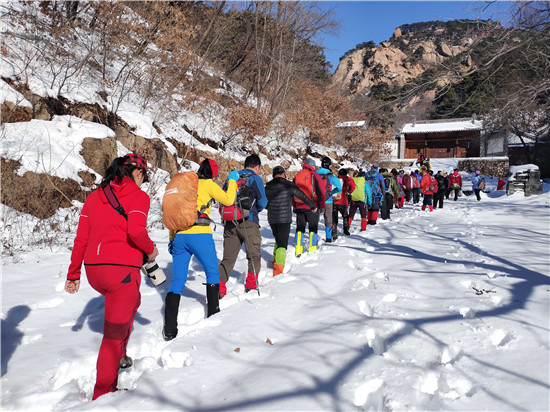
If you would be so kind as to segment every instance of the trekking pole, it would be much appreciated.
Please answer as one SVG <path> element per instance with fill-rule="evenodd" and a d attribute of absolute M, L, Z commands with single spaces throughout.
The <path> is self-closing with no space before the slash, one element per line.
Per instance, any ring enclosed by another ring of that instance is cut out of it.
<path fill-rule="evenodd" d="M 251 263 L 253 268 L 256 284 L 256 289 L 258 293 L 258 296 L 260 296 L 259 283 L 258 274 L 256 271 L 254 263 L 252 256 L 251 257 Z M 247 244 L 248 253 L 250 253 L 250 246 L 247 229 L 247 219 L 244 219 L 243 224 L 244 222 L 245 236 L 245 240 Z M 241 215 L 244 216 L 244 212 L 240 201 L 239 199 L 239 206 L 241 210 Z"/>

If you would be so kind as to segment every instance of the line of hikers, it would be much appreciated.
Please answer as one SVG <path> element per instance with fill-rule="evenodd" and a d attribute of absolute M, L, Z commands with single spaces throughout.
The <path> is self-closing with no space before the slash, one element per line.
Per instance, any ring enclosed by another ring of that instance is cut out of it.
<path fill-rule="evenodd" d="M 295 255 L 317 251 L 319 242 L 318 230 L 321 213 L 324 218 L 326 244 L 338 240 L 338 220 L 342 217 L 343 235 L 350 235 L 350 226 L 358 209 L 361 217 L 360 230 L 365 231 L 368 225 L 376 225 L 380 213 L 382 219 L 388 219 L 391 207 L 401 208 L 407 200 L 418 204 L 421 193 L 423 197 L 422 210 L 433 211 L 433 207 L 443 207 L 443 196 L 449 197 L 448 187 L 454 191 L 456 201 L 462 182 L 457 170 L 447 178 L 442 172 L 433 177 L 425 164 L 421 166 L 420 173 L 381 169 L 374 163 L 368 172 L 358 171 L 354 177 L 349 176 L 347 169 L 341 168 L 336 175 L 331 172 L 332 160 L 323 156 L 320 168 L 316 170 L 314 159 L 307 160 L 291 182 L 287 179 L 286 170 L 280 165 L 272 170 L 272 179 L 265 185 L 259 174 L 261 163 L 259 156 L 252 154 L 246 158 L 242 171 L 232 170 L 222 188 L 212 180 L 218 176 L 218 164 L 210 158 L 202 161 L 197 172 L 176 173 L 167 186 L 163 200 L 163 222 L 169 230 L 168 250 L 173 260 L 171 283 L 165 298 L 163 336 L 168 342 L 178 335 L 178 315 L 181 295 L 186 285 L 191 257 L 195 256 L 203 267 L 206 277 L 207 318 L 220 311 L 219 300 L 227 294 L 227 282 L 243 244 L 248 264 L 244 291 L 256 290 L 259 294 L 258 277 L 261 266 L 259 213 L 267 207 L 267 218 L 275 240 L 273 255 L 273 277 L 284 271 L 293 213 L 296 214 Z M 141 184 L 148 181 L 147 161 L 139 155 L 131 153 L 113 161 L 98 189 L 89 196 L 82 209 L 65 286 L 66 292 L 75 293 L 79 291 L 81 266 L 84 262 L 89 284 L 105 297 L 105 320 L 103 338 L 97 361 L 97 376 L 93 399 L 117 389 L 118 369 L 132 366 L 133 361 L 125 352 L 136 312 L 142 299 L 139 290 L 141 281 L 140 268 L 154 262 L 159 252 L 147 233 L 146 225 L 150 202 L 149 196 L 141 188 Z M 223 223 L 223 257 L 219 264 L 212 232 L 210 214 L 214 202 L 218 202 Z M 309 233 L 305 243 L 306 227 Z"/>

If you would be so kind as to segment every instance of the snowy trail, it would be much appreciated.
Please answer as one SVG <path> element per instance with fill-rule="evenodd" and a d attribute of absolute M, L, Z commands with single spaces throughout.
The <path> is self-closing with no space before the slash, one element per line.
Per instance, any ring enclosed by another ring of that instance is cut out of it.
<path fill-rule="evenodd" d="M 163 300 L 168 284 L 156 289 L 143 282 L 142 302 L 127 352 L 136 360 L 133 368 L 120 372 L 119 387 L 130 389 L 89 402 L 95 378 L 95 361 L 102 331 L 102 300 L 87 286 L 76 296 L 65 295 L 62 288 L 69 252 L 58 251 L 59 261 L 42 252 L 25 257 L 28 263 L 37 259 L 50 287 L 23 300 L 15 283 L 4 284 L 2 332 L 10 333 L 8 359 L 2 362 L 3 376 L 2 403 L 5 410 L 50 409 L 185 410 L 396 410 L 457 409 L 544 410 L 549 402 L 540 394 L 548 393 L 548 365 L 540 367 L 541 359 L 530 356 L 532 351 L 548 354 L 548 318 L 525 319 L 525 314 L 548 307 L 548 273 L 540 256 L 548 237 L 547 216 L 534 214 L 528 228 L 510 226 L 506 231 L 495 229 L 520 216 L 521 207 L 512 200 L 484 197 L 483 203 L 464 198 L 430 214 L 419 210 L 419 205 L 392 211 L 392 218 L 360 233 L 356 216 L 349 237 L 340 236 L 336 244 L 322 244 L 319 252 L 296 258 L 290 245 L 284 274 L 274 279 L 268 266 L 274 241 L 263 221 L 261 293 L 244 293 L 243 278 L 247 260 L 241 252 L 228 286 L 229 293 L 221 302 L 222 313 L 204 320 L 204 276 L 197 262 L 191 261 L 193 269 L 179 311 L 180 334 L 174 341 L 164 342 L 161 336 Z M 33 284 L 36 266 L 5 265 L 4 274 L 17 270 L 20 284 Z M 532 248 L 510 259 L 504 251 L 517 247 L 517 237 L 528 232 Z M 525 406 L 511 395 L 519 390 L 529 393 L 533 404 Z M 36 370 L 36 353 L 46 353 L 32 379 L 17 370 Z M 167 255 L 158 261 L 170 277 L 171 265 Z M 154 233 L 161 250 L 167 250 L 163 232 Z M 511 352 L 522 359 L 521 366 L 508 363 Z M 221 254 L 221 233 L 215 235 L 217 250 Z"/>

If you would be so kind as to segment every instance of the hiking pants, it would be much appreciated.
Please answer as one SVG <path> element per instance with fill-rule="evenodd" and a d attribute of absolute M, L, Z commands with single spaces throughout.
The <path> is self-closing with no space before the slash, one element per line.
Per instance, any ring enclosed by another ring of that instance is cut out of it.
<path fill-rule="evenodd" d="M 245 245 L 246 256 L 248 261 L 248 273 L 258 274 L 261 266 L 261 258 L 260 249 L 261 241 L 260 228 L 258 224 L 251 221 L 247 220 L 236 225 L 233 223 L 227 223 L 224 227 L 224 245 L 223 258 L 219 265 L 220 281 L 227 282 L 232 271 L 239 253 L 243 244 Z"/>
<path fill-rule="evenodd" d="M 381 197 L 377 196 L 374 196 L 372 205 L 368 208 L 367 216 L 367 220 L 371 223 L 368 224 L 373 224 L 377 221 L 380 208 L 380 203 Z"/>
<path fill-rule="evenodd" d="M 404 189 L 405 195 L 405 201 L 408 202 L 411 200 L 412 194 L 412 189 Z"/>
<path fill-rule="evenodd" d="M 440 208 L 442 209 L 443 207 L 443 202 L 445 193 L 444 189 L 443 191 L 438 191 L 434 194 L 433 201 L 433 205 L 434 209 L 439 207 Z"/>
<path fill-rule="evenodd" d="M 477 199 L 479 201 L 481 200 L 481 196 L 480 195 L 481 189 L 474 189 L 474 192 Z"/>
<path fill-rule="evenodd" d="M 386 193 L 383 201 L 381 207 L 381 218 L 384 220 L 390 219 L 390 215 L 393 204 L 393 199 L 391 194 L 390 193 Z"/>
<path fill-rule="evenodd" d="M 113 392 L 117 389 L 119 362 L 122 357 L 126 356 L 126 348 L 134 320 L 141 298 L 139 290 L 141 279 L 140 269 L 126 266 L 110 265 L 95 266 L 86 264 L 86 275 L 90 284 L 94 289 L 105 297 L 105 307 L 103 337 L 97 360 L 97 374 L 92 401 L 105 393 Z"/>
<path fill-rule="evenodd" d="M 424 194 L 423 201 L 423 206 L 432 206 L 433 199 L 433 195 L 431 194 Z"/>
<path fill-rule="evenodd" d="M 310 233 L 317 233 L 320 214 L 319 209 L 315 214 L 309 209 L 296 209 L 296 231 L 305 233 L 306 228 L 306 224 L 308 225 Z"/>
<path fill-rule="evenodd" d="M 333 206 L 333 220 L 332 233 L 334 238 L 338 237 L 337 236 L 338 214 L 341 213 L 343 220 L 343 230 L 347 232 L 349 229 L 349 215 L 347 205 L 335 204 Z"/>
<path fill-rule="evenodd" d="M 421 189 L 418 187 L 417 189 L 416 187 L 412 189 L 413 191 L 413 202 L 414 204 L 419 203 L 420 199 L 420 195 Z"/>
<path fill-rule="evenodd" d="M 325 225 L 325 231 L 326 239 L 331 239 L 332 237 L 333 215 L 333 203 L 325 203 L 324 219 Z"/>
<path fill-rule="evenodd" d="M 362 201 L 352 201 L 349 211 L 349 218 L 353 220 L 354 217 L 356 213 L 356 210 L 359 209 L 361 218 L 364 219 L 368 216 L 367 215 L 366 203 Z"/>
<path fill-rule="evenodd" d="M 278 223 L 276 224 L 270 224 L 275 241 L 277 247 L 287 249 L 290 232 L 291 223 Z"/>
<path fill-rule="evenodd" d="M 175 235 L 172 252 L 173 266 L 172 282 L 168 291 L 180 295 L 185 287 L 188 275 L 190 261 L 193 254 L 197 258 L 205 271 L 207 284 L 218 284 L 220 277 L 217 260 L 215 245 L 212 234 L 208 233 L 196 234 L 185 234 L 181 233 Z"/>

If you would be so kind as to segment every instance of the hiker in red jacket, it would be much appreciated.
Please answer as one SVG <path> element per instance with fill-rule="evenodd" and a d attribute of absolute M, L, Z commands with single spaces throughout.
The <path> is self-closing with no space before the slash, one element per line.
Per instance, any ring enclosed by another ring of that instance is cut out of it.
<path fill-rule="evenodd" d="M 450 195 L 450 191 L 454 191 L 454 200 L 457 201 L 462 185 L 462 179 L 459 173 L 459 172 L 458 168 L 455 168 L 453 173 L 449 176 L 448 181 L 448 192 Z"/>
<path fill-rule="evenodd" d="M 433 176 L 427 170 L 426 166 L 422 166 L 421 171 L 422 175 L 422 179 L 420 183 L 421 189 L 423 196 L 423 200 L 422 211 L 426 210 L 427 206 L 429 206 L 429 212 L 433 212 L 433 197 L 434 193 L 438 190 L 437 186 L 437 182 Z"/>
<path fill-rule="evenodd" d="M 117 389 L 118 369 L 132 366 L 132 359 L 126 355 L 126 348 L 136 312 L 140 304 L 140 294 L 139 289 L 141 281 L 140 269 L 145 255 L 148 261 L 154 260 L 159 252 L 147 233 L 146 226 L 150 202 L 149 196 L 139 188 L 143 183 L 148 181 L 147 164 L 144 158 L 132 153 L 122 157 L 116 158 L 109 167 L 99 188 L 88 197 L 82 208 L 64 290 L 72 294 L 79 291 L 82 261 L 86 269 L 86 275 L 91 286 L 105 297 L 105 309 L 103 337 L 97 361 L 97 376 L 92 400 Z M 107 199 L 104 190 L 109 185 L 124 210 L 124 214 L 117 212 Z"/>
<path fill-rule="evenodd" d="M 293 181 L 298 187 L 303 192 L 308 196 L 313 203 L 316 210 L 314 213 L 311 207 L 298 198 L 294 196 L 293 205 L 296 216 L 295 255 L 298 257 L 304 253 L 303 243 L 306 225 L 309 225 L 309 245 L 307 251 L 312 252 L 318 250 L 318 225 L 321 210 L 325 208 L 325 184 L 320 175 L 316 173 L 315 166 L 315 161 L 309 158 L 303 165 L 302 170 L 295 175 Z"/>
<path fill-rule="evenodd" d="M 354 191 L 356 187 L 354 180 L 348 176 L 347 169 L 340 169 L 338 173 L 338 178 L 342 184 L 342 191 L 333 196 L 332 235 L 332 239 L 335 240 L 338 238 L 337 230 L 338 220 L 338 214 L 342 214 L 343 224 L 343 234 L 350 236 L 349 227 L 349 220 L 348 205 L 349 207 L 348 195 Z"/>

